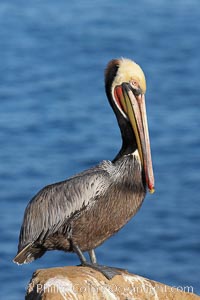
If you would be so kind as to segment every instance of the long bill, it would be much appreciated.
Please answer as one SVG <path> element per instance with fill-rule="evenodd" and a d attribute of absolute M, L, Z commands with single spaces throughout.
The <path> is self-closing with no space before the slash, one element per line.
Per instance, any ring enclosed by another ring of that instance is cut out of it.
<path fill-rule="evenodd" d="M 119 101 L 122 109 L 128 118 L 130 122 L 133 129 L 135 135 L 138 148 L 139 155 L 144 169 L 146 182 L 150 193 L 154 193 L 154 177 L 152 164 L 150 144 L 149 133 L 148 129 L 147 116 L 146 111 L 145 98 L 144 94 L 140 94 L 137 96 L 135 96 L 129 84 L 124 82 L 121 86 L 116 87 L 116 94 Z"/>

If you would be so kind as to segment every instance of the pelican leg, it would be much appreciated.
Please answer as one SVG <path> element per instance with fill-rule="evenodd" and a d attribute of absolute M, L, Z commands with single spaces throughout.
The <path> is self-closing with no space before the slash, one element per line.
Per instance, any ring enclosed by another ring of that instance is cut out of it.
<path fill-rule="evenodd" d="M 79 247 L 77 247 L 79 246 L 73 243 L 72 246 L 73 244 L 73 249 L 74 251 L 78 256 L 81 262 L 81 265 L 85 265 L 83 264 L 87 263 L 87 261 L 83 253 Z"/>
<path fill-rule="evenodd" d="M 79 266 L 83 266 L 91 268 L 102 273 L 107 279 L 111 280 L 114 276 L 119 275 L 124 271 L 123 269 L 119 269 L 117 268 L 100 265 L 97 264 L 96 256 L 94 250 L 95 249 L 93 249 L 89 251 L 89 255 L 91 260 L 91 262 L 87 262 L 87 261 L 81 250 L 77 244 L 72 243 L 73 249 L 74 251 L 78 256 L 81 262 L 81 265 Z"/>
<path fill-rule="evenodd" d="M 91 263 L 93 264 L 97 264 L 97 261 L 94 249 L 92 249 L 88 251 L 90 258 Z"/>

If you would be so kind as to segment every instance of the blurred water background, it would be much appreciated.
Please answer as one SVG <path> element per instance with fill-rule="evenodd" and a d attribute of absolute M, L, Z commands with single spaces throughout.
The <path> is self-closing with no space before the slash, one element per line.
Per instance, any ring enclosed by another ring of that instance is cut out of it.
<path fill-rule="evenodd" d="M 33 195 L 44 186 L 50 183 L 62 180 L 105 159 L 113 159 L 121 144 L 119 131 L 114 115 L 108 104 L 104 90 L 104 68 L 110 59 L 123 56 L 136 60 L 145 70 L 148 86 L 146 95 L 149 125 L 156 182 L 156 194 L 147 196 L 139 213 L 117 234 L 97 249 L 97 255 L 101 263 L 125 268 L 134 273 L 175 286 L 192 286 L 195 293 L 200 293 L 200 243 L 199 239 L 200 219 L 199 201 L 200 163 L 200 104 L 200 6 L 198 0 L 174 0 L 173 3 L 164 0 L 118 1 L 97 0 L 92 1 L 33 0 L 0 1 L 0 174 L 0 244 L 0 263 L 1 299 L 13 300 L 24 298 L 25 290 L 33 271 L 39 268 L 79 264 L 76 255 L 55 251 L 47 254 L 30 265 L 18 266 L 11 262 L 16 252 L 19 232 L 25 207 Z"/>

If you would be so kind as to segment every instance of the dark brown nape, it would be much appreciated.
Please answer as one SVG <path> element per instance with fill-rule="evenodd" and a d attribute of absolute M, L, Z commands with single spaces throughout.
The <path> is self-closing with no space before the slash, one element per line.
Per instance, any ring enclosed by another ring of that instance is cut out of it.
<path fill-rule="evenodd" d="M 117 111 L 116 107 L 112 98 L 111 89 L 113 81 L 117 74 L 117 72 L 119 68 L 120 63 L 119 59 L 112 59 L 108 64 L 105 70 L 105 88 L 107 97 L 111 106 L 113 110 L 117 117 Z"/>
<path fill-rule="evenodd" d="M 120 61 L 119 63 L 119 59 L 114 59 L 110 61 L 107 66 L 105 70 L 105 85 L 107 86 L 110 82 L 112 83 L 117 73 L 119 67 Z"/>

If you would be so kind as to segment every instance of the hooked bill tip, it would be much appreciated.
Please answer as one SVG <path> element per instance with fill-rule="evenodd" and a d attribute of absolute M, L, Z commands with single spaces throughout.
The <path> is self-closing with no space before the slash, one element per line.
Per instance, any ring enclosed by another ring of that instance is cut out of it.
<path fill-rule="evenodd" d="M 150 194 L 153 194 L 155 192 L 155 188 L 153 187 L 149 189 Z"/>

